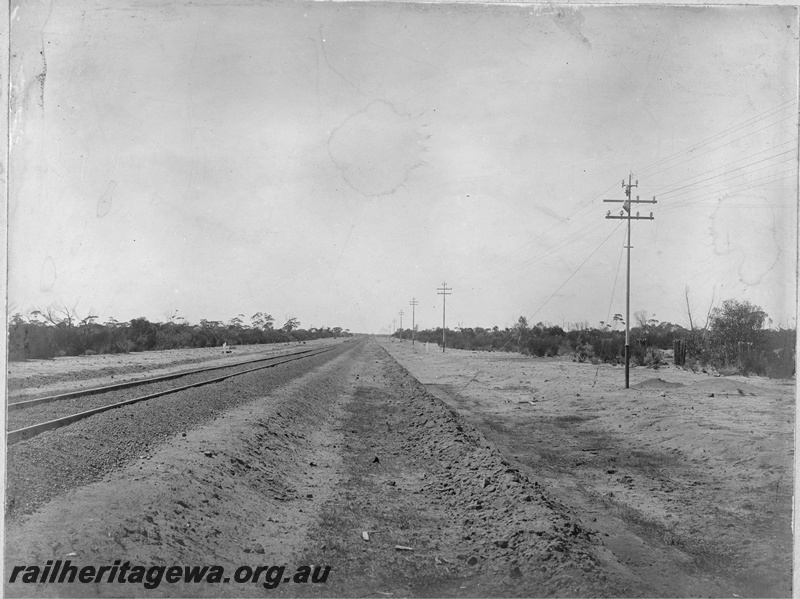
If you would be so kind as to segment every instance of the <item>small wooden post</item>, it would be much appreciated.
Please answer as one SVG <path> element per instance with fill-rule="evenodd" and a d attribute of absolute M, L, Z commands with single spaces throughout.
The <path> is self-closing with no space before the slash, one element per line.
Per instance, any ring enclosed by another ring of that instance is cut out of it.
<path fill-rule="evenodd" d="M 681 366 L 685 365 L 687 348 L 686 340 L 681 339 L 681 340 L 673 340 L 674 362 L 675 366 Z"/>

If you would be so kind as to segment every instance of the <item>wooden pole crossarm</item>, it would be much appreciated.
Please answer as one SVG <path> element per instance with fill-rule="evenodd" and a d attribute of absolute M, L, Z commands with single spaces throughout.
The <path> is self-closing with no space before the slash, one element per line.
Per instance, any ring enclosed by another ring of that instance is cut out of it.
<path fill-rule="evenodd" d="M 655 204 L 658 202 L 654 196 L 652 200 L 642 200 L 637 196 L 636 200 L 632 199 L 630 200 L 624 199 L 626 200 L 614 199 L 603 199 L 603 202 L 616 203 L 623 203 L 627 202 L 632 203 L 642 203 Z"/>
<path fill-rule="evenodd" d="M 616 215 L 606 215 L 605 219 L 632 220 L 654 220 L 654 216 L 652 214 L 649 216 L 632 215 L 630 216 L 626 215 L 622 216 Z"/>

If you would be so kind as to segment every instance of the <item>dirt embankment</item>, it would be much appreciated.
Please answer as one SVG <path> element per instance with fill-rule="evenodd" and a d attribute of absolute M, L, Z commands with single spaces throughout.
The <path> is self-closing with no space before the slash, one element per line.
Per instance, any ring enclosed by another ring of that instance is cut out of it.
<path fill-rule="evenodd" d="M 653 594 L 655 590 L 624 566 L 602 545 L 600 535 L 577 514 L 554 499 L 541 483 L 510 462 L 470 424 L 429 393 L 372 341 L 277 386 L 260 388 L 255 374 L 246 387 L 249 399 L 217 413 L 214 419 L 174 427 L 173 434 L 154 441 L 145 457 L 104 470 L 100 478 L 57 494 L 31 515 L 13 517 L 6 534 L 6 572 L 16 565 L 68 559 L 84 565 L 109 565 L 116 559 L 142 565 L 218 564 L 230 572 L 241 566 L 323 564 L 332 566 L 325 584 L 283 584 L 271 592 L 283 595 L 389 596 L 408 595 L 476 596 L 580 595 L 599 596 Z M 163 584 L 150 591 L 137 584 L 6 584 L 7 596 L 171 596 L 263 596 L 261 584 Z M 234 397 L 238 392 L 230 387 L 222 396 Z M 91 442 L 92 427 L 82 433 Z"/>

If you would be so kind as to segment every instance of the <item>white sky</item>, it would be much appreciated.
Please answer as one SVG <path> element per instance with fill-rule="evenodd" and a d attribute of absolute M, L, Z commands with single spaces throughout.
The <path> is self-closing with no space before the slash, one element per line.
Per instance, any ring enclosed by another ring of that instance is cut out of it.
<path fill-rule="evenodd" d="M 660 203 L 637 208 L 657 219 L 633 223 L 632 312 L 644 308 L 661 320 L 685 324 L 684 289 L 689 286 L 696 314 L 702 318 L 711 299 L 747 299 L 767 310 L 775 325 L 795 326 L 797 237 L 797 116 L 798 18 L 793 7 L 541 7 L 285 2 L 228 4 L 121 0 L 99 9 L 94 2 L 25 2 L 12 10 L 12 97 L 9 220 L 9 311 L 77 304 L 79 315 L 160 320 L 174 311 L 193 322 L 265 311 L 282 322 L 295 315 L 303 326 L 340 326 L 364 333 L 387 329 L 402 309 L 409 327 L 412 296 L 419 300 L 415 318 L 421 329 L 441 325 L 441 282 L 454 289 L 447 302 L 448 326 L 509 326 L 520 316 L 554 323 L 604 320 L 625 308 L 625 264 L 620 265 L 624 227 L 603 215 L 620 204 L 604 204 L 602 198 L 623 199 L 620 181 L 632 171 L 642 199 L 657 195 Z"/>

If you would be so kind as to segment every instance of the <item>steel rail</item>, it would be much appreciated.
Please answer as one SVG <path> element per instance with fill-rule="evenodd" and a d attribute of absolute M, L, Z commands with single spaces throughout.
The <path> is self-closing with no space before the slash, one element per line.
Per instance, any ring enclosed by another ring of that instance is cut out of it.
<path fill-rule="evenodd" d="M 309 353 L 316 350 L 312 348 L 296 352 L 281 354 L 217 366 L 189 370 L 143 379 L 137 379 L 111 385 L 86 389 L 82 389 L 71 392 L 27 400 L 7 404 L 8 411 L 23 409 L 37 405 L 49 403 L 61 400 L 69 399 L 118 390 L 169 380 L 195 374 L 239 366 L 284 357 Z"/>
<path fill-rule="evenodd" d="M 222 381 L 226 379 L 275 366 L 328 352 L 336 348 L 337 346 L 316 351 L 310 350 L 277 357 L 273 359 L 284 357 L 288 358 L 268 365 L 263 365 L 240 372 L 232 373 L 159 392 L 95 408 L 68 416 L 7 432 L 7 446 L 36 436 L 44 432 L 63 427 L 79 421 L 93 415 L 128 405 L 193 388 Z"/>

